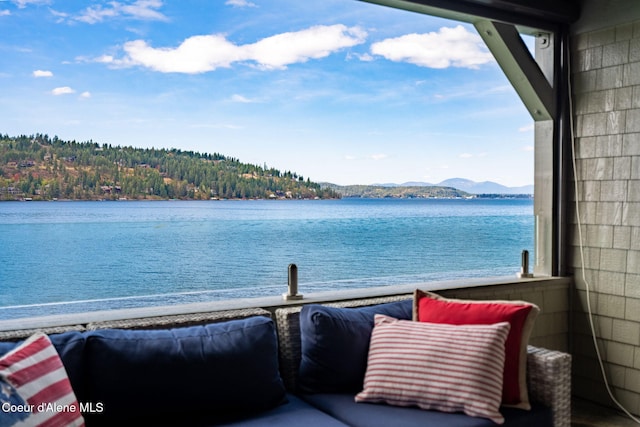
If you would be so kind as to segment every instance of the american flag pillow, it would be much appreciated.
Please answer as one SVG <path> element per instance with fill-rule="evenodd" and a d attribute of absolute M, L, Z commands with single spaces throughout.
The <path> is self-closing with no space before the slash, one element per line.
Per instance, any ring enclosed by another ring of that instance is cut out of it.
<path fill-rule="evenodd" d="M 66 371 L 58 354 L 47 335 L 38 332 L 20 345 L 0 358 L 0 427 L 10 426 L 53 427 L 84 426 L 84 422 L 77 399 L 71 387 Z"/>
<path fill-rule="evenodd" d="M 505 343 L 510 327 L 508 322 L 486 325 L 458 325 L 438 324 L 400 320 L 376 314 L 368 357 L 368 363 L 364 381 L 364 389 L 354 397 L 357 402 L 385 403 L 400 406 L 417 406 L 423 409 L 450 412 L 462 412 L 470 416 L 487 418 L 499 424 L 505 423 L 499 410 L 502 394 L 503 369 L 505 358 Z"/>

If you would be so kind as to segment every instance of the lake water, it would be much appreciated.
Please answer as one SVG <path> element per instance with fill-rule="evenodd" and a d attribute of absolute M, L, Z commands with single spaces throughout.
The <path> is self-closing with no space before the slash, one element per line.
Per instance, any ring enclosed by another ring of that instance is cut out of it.
<path fill-rule="evenodd" d="M 0 319 L 111 308 L 137 307 L 246 297 L 279 295 L 286 291 L 288 264 L 297 263 L 301 293 L 360 287 L 415 283 L 455 278 L 512 275 L 519 271 L 521 250 L 533 251 L 533 202 L 529 200 L 342 199 L 322 201 L 177 201 L 73 202 L 0 202 Z"/>

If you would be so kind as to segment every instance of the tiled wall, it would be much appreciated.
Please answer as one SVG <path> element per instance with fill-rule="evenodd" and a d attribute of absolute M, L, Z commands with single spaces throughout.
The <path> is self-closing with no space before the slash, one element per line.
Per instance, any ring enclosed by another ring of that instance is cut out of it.
<path fill-rule="evenodd" d="M 640 20 L 627 24 L 573 35 L 571 52 L 575 138 L 579 207 L 583 237 L 585 276 L 590 286 L 594 322 L 608 377 L 617 400 L 633 413 L 640 414 Z M 580 269 L 582 265 L 576 221 L 574 220 L 571 252 L 576 284 L 573 302 L 572 348 L 574 373 L 573 390 L 576 395 L 609 404 L 596 358 L 587 318 L 587 288 Z"/>

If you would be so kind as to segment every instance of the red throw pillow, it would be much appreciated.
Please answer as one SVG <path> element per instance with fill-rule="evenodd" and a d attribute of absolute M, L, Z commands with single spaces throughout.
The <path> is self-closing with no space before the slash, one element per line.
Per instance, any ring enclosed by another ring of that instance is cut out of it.
<path fill-rule="evenodd" d="M 416 290 L 414 294 L 414 320 L 422 322 L 441 323 L 457 325 L 472 324 L 493 324 L 501 322 L 510 322 L 511 328 L 505 346 L 505 357 L 502 403 L 506 405 L 529 410 L 531 406 L 529 400 L 526 381 L 527 347 L 532 328 L 540 309 L 534 304 L 521 301 L 483 301 L 448 299 L 432 293 Z"/>
<path fill-rule="evenodd" d="M 66 371 L 58 354 L 47 335 L 38 333 L 28 339 L 22 344 L 0 358 L 0 401 L 5 402 L 0 410 L 0 417 L 5 419 L 12 425 L 17 422 L 22 421 L 21 425 L 36 426 L 63 426 L 67 427 L 84 426 L 84 421 L 75 395 L 71 387 Z"/>

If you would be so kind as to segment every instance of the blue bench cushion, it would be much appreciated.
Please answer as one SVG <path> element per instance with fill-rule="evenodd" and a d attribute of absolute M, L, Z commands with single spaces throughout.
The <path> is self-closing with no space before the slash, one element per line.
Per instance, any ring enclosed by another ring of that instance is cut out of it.
<path fill-rule="evenodd" d="M 356 308 L 338 308 L 319 305 L 308 305 L 302 308 L 300 315 L 301 353 L 301 360 L 299 374 L 299 386 L 301 391 L 308 393 L 355 392 L 361 391 L 366 370 L 370 339 L 374 324 L 374 314 L 382 314 L 396 318 L 408 320 L 412 319 L 412 300 L 396 302 Z"/>
<path fill-rule="evenodd" d="M 289 427 L 347 427 L 349 426 L 328 415 L 301 399 L 293 395 L 287 395 L 287 403 L 265 412 L 260 413 L 252 416 L 221 423 L 214 424 L 215 426 L 236 427 L 262 427 L 266 426 Z"/>
<path fill-rule="evenodd" d="M 164 330 L 101 330 L 87 333 L 85 363 L 87 375 L 86 385 L 89 401 L 103 404 L 103 413 L 87 415 L 95 424 L 114 425 L 121 419 L 137 425 L 170 425 L 181 419 L 196 419 L 211 422 L 237 414 L 268 410 L 286 401 L 284 385 L 279 374 L 275 325 L 271 319 L 262 316 L 213 324 Z"/>
<path fill-rule="evenodd" d="M 353 427 L 386 427 L 391 426 L 414 427 L 492 427 L 497 426 L 494 422 L 485 418 L 471 417 L 461 413 L 449 413 L 424 410 L 414 407 L 400 407 L 383 404 L 355 403 L 353 394 L 314 394 L 302 395 L 303 399 L 324 412 Z M 501 427 L 538 427 L 553 426 L 551 409 L 534 403 L 530 411 L 514 408 L 500 408 L 505 420 Z"/>

